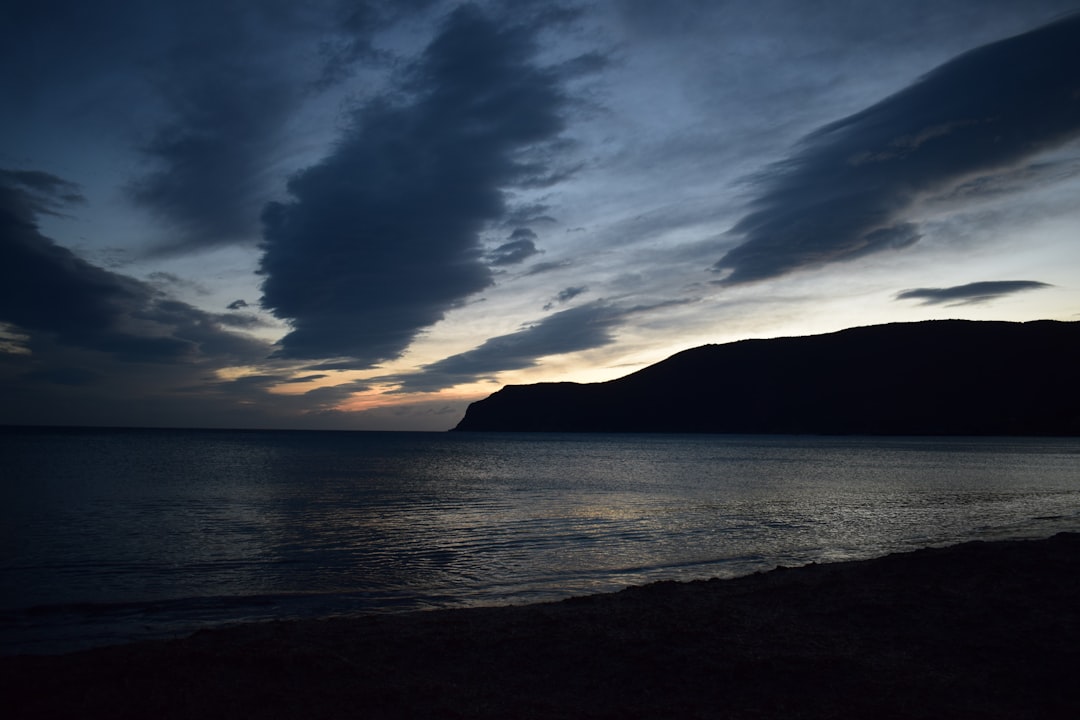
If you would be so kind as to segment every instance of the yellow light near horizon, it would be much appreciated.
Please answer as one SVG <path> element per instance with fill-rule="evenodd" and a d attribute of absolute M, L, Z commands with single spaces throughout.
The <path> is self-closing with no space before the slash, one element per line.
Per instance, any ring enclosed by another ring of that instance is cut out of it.
<path fill-rule="evenodd" d="M 459 387 L 444 389 L 436 392 L 414 393 L 394 393 L 392 385 L 381 389 L 354 393 L 350 398 L 337 405 L 335 409 L 347 412 L 358 412 L 380 408 L 388 408 L 440 401 L 457 402 L 469 402 L 483 398 L 497 390 L 486 383 L 484 388 L 478 391 Z"/>
<path fill-rule="evenodd" d="M 233 381 L 245 377 L 264 374 L 259 368 L 251 366 L 234 366 L 230 367 L 215 368 L 214 372 L 217 379 L 226 382 Z"/>

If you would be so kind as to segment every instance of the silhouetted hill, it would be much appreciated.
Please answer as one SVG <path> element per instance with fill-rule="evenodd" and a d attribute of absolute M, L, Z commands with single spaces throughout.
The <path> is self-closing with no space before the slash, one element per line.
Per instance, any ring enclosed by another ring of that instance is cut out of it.
<path fill-rule="evenodd" d="M 1080 435 L 1080 322 L 1043 321 L 1021 323 L 948 320 L 860 327 L 825 335 L 742 341 L 687 350 L 623 378 L 596 384 L 552 383 L 506 387 L 471 406 L 455 431 L 668 432 L 956 435 Z"/>

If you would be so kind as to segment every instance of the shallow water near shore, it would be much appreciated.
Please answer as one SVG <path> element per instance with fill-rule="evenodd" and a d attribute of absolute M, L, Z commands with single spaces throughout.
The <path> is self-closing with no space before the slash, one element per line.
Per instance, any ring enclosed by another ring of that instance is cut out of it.
<path fill-rule="evenodd" d="M 183 635 L 197 628 L 244 621 L 536 601 L 614 590 L 658 580 L 737 576 L 772 567 L 859 558 L 968 540 L 1037 537 L 1080 528 L 1080 438 L 897 438 L 671 435 L 595 435 L 5 429 L 0 434 L 5 468 L 0 476 L 0 652 L 56 652 L 141 638 Z"/>

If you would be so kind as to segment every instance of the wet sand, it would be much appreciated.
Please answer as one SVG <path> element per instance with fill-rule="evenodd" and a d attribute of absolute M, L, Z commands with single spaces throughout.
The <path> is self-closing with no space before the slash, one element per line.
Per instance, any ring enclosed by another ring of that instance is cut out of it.
<path fill-rule="evenodd" d="M 6 717 L 237 718 L 1080 718 L 1080 534 L 1061 534 L 1045 540 L 963 544 L 863 561 L 782 569 L 731 580 L 659 583 L 616 593 L 529 606 L 466 609 L 246 626 L 202 632 L 183 640 L 149 642 L 62 655 L 0 658 L 0 692 Z"/>

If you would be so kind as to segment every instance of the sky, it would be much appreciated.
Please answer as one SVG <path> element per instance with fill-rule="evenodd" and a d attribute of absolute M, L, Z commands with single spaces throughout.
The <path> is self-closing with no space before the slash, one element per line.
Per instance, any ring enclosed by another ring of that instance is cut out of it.
<path fill-rule="evenodd" d="M 461 3 L 442 0 L 130 0 L 8 0 L 0 15 L 0 424 L 397 430 L 447 430 L 459 422 L 468 404 L 512 383 L 612 380 L 699 344 L 836 331 L 853 326 L 947 318 L 1080 321 L 1080 21 L 1075 0 L 582 0 Z"/>

